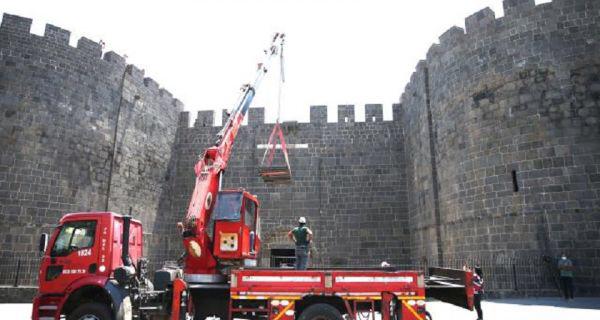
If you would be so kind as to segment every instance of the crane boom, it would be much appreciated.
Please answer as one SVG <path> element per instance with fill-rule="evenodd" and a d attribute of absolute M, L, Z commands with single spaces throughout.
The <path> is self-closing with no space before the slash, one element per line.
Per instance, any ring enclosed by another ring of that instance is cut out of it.
<path fill-rule="evenodd" d="M 195 185 L 183 225 L 183 240 L 186 253 L 184 271 L 187 282 L 219 282 L 220 274 L 216 267 L 217 259 L 212 251 L 213 243 L 209 230 L 211 226 L 209 225 L 216 198 L 221 186 L 222 173 L 226 169 L 238 131 L 260 84 L 267 71 L 273 56 L 280 54 L 284 39 L 284 34 L 277 33 L 272 39 L 269 49 L 265 51 L 265 56 L 263 62 L 259 63 L 255 78 L 253 83 L 244 85 L 238 102 L 231 111 L 227 120 L 218 134 L 216 144 L 207 149 L 194 167 L 195 175 Z"/>

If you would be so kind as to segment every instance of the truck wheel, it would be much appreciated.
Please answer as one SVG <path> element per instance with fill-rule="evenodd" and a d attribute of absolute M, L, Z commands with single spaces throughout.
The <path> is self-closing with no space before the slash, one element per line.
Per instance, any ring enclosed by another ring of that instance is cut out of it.
<path fill-rule="evenodd" d="M 111 313 L 109 309 L 104 305 L 100 303 L 86 303 L 76 308 L 73 312 L 71 312 L 67 318 L 69 320 L 111 320 Z"/>
<path fill-rule="evenodd" d="M 432 320 L 433 319 L 431 315 L 427 310 L 426 313 L 426 319 L 428 320 Z"/>
<path fill-rule="evenodd" d="M 317 303 L 319 304 L 314 304 L 305 309 L 300 315 L 299 320 L 341 320 L 342 316 L 340 312 L 335 308 L 330 305 L 323 303 Z"/>

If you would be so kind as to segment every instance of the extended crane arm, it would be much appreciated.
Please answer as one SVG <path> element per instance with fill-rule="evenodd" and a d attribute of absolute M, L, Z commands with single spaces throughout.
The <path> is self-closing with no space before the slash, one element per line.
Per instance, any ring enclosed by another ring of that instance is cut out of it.
<path fill-rule="evenodd" d="M 279 53 L 284 40 L 284 34 L 278 34 L 273 37 L 269 49 L 265 51 L 264 61 L 260 63 L 253 84 L 244 84 L 238 103 L 231 111 L 227 120 L 218 134 L 215 145 L 207 149 L 195 166 L 195 186 L 185 219 L 183 235 L 187 255 L 185 262 L 184 274 L 197 275 L 216 274 L 216 260 L 211 251 L 212 241 L 207 233 L 208 223 L 210 219 L 217 193 L 220 189 L 221 185 L 222 172 L 226 169 L 233 145 L 239 129 L 260 84 L 270 65 L 271 58 Z"/>

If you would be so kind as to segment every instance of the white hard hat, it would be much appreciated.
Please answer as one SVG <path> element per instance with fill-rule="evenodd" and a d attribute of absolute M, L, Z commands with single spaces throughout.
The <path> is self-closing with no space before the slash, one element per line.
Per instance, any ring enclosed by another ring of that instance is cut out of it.
<path fill-rule="evenodd" d="M 306 223 L 306 218 L 304 217 L 300 217 L 298 221 L 299 223 L 304 224 Z"/>

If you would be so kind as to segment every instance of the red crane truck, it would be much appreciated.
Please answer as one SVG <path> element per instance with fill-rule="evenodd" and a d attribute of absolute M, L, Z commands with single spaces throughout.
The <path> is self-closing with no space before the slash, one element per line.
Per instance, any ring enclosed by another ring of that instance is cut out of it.
<path fill-rule="evenodd" d="M 357 269 L 297 270 L 255 268 L 260 245 L 259 200 L 244 189 L 221 190 L 222 174 L 226 168 L 236 136 L 271 58 L 281 52 L 285 35 L 276 33 L 266 54 L 266 61 L 260 64 L 254 84 L 242 86 L 241 99 L 218 135 L 215 145 L 208 148 L 195 166 L 196 183 L 185 219 L 180 225 L 185 250 L 183 269 L 174 263 L 154 272 L 154 282 L 147 277 L 147 261 L 143 256 L 142 224 L 130 216 L 106 212 L 71 213 L 63 216 L 51 236 L 44 234 L 40 240 L 40 250 L 44 252 L 39 272 L 39 291 L 34 300 L 32 314 L 34 320 L 66 319 L 89 320 L 169 319 L 174 320 L 203 319 L 213 316 L 223 319 L 261 319 L 340 320 L 344 316 L 358 320 L 362 315 L 380 313 L 384 320 L 420 320 L 426 317 L 425 296 L 432 296 L 471 309 L 473 296 L 471 274 L 460 270 L 432 269 L 426 279 L 422 271 L 404 271 L 387 268 L 377 269 Z"/>

